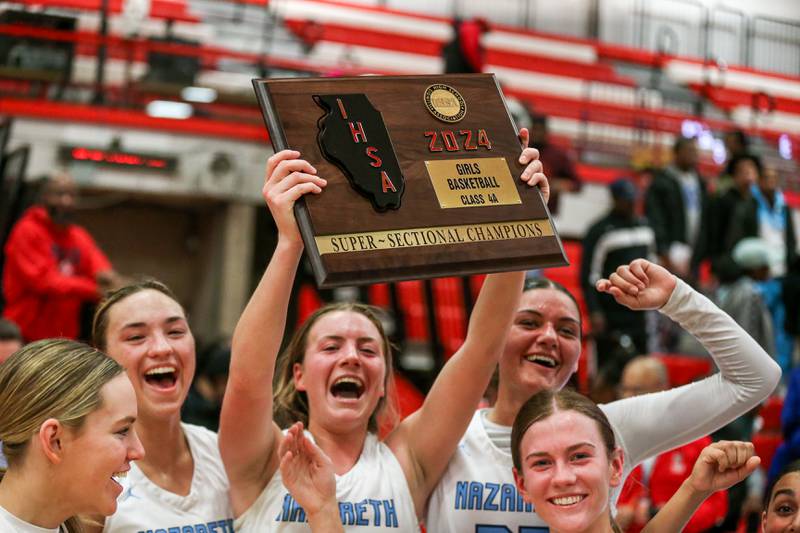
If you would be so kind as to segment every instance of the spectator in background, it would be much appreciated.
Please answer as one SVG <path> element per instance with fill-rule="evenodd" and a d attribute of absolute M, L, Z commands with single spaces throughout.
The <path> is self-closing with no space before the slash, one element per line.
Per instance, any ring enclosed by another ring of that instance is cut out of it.
<path fill-rule="evenodd" d="M 227 384 L 231 353 L 230 341 L 218 343 L 211 347 L 202 359 L 203 363 L 196 375 L 182 409 L 182 421 L 191 424 L 200 425 L 217 432 L 219 428 L 219 420 L 222 403 Z"/>
<path fill-rule="evenodd" d="M 656 174 L 646 194 L 645 207 L 646 216 L 655 233 L 657 253 L 661 263 L 674 273 L 692 282 L 696 280 L 699 263 L 708 255 L 708 236 L 710 205 L 706 185 L 697 172 L 698 150 L 694 139 L 679 137 L 673 146 L 674 162 Z"/>
<path fill-rule="evenodd" d="M 12 354 L 22 347 L 24 343 L 22 335 L 18 326 L 14 323 L 8 320 L 0 318 L 0 365 Z"/>
<path fill-rule="evenodd" d="M 714 272 L 719 276 L 725 276 L 725 270 L 731 268 L 732 259 L 731 254 L 736 243 L 744 236 L 758 236 L 757 221 L 754 233 L 750 227 L 750 223 L 745 224 L 743 218 L 750 218 L 748 212 L 753 211 L 755 206 L 751 191 L 755 187 L 761 173 L 762 167 L 760 159 L 750 155 L 743 155 L 732 160 L 728 163 L 732 173 L 732 184 L 725 192 L 717 196 L 714 201 L 714 213 L 712 221 L 712 251 Z"/>
<path fill-rule="evenodd" d="M 773 167 L 763 167 L 758 158 L 751 156 L 745 156 L 739 159 L 738 168 L 745 167 L 748 177 L 746 181 L 749 185 L 749 195 L 743 194 L 743 202 L 738 205 L 730 221 L 729 232 L 727 236 L 729 245 L 733 246 L 742 239 L 748 237 L 760 237 L 768 244 L 770 263 L 770 275 L 775 278 L 783 277 L 794 265 L 797 258 L 796 241 L 791 209 L 786 203 L 783 193 L 779 186 L 779 176 Z M 754 180 L 752 177 L 752 172 L 756 172 Z"/>
<path fill-rule="evenodd" d="M 658 511 L 677 491 L 683 482 L 691 473 L 694 465 L 703 449 L 712 443 L 711 437 L 706 436 L 678 448 L 647 459 L 634 469 L 624 484 L 617 506 L 617 521 L 622 530 L 628 533 L 638 533 Z M 670 386 L 666 367 L 658 358 L 651 356 L 640 356 L 630 361 L 624 368 L 619 389 L 620 399 L 667 390 Z M 723 520 L 727 511 L 727 491 L 718 491 L 703 502 L 682 531 L 686 533 L 697 533 L 707 530 Z"/>
<path fill-rule="evenodd" d="M 745 132 L 739 129 L 727 131 L 724 135 L 723 140 L 726 152 L 726 161 L 723 167 L 723 171 L 719 177 L 716 190 L 717 194 L 722 194 L 733 185 L 733 168 L 731 164 L 736 159 L 749 153 L 750 142 L 748 137 Z"/>
<path fill-rule="evenodd" d="M 788 386 L 781 413 L 781 426 L 783 441 L 777 449 L 769 466 L 767 481 L 767 486 L 773 485 L 778 475 L 787 465 L 800 459 L 800 368 L 796 368 L 791 372 L 788 382 Z"/>
<path fill-rule="evenodd" d="M 581 184 L 574 167 L 572 159 L 566 151 L 550 142 L 547 116 L 531 113 L 530 145 L 539 151 L 539 158 L 550 183 L 550 199 L 547 205 L 552 215 L 557 215 L 559 204 L 559 194 L 565 192 L 575 192 L 581 189 Z"/>
<path fill-rule="evenodd" d="M 27 341 L 53 337 L 78 338 L 80 331 L 80 315 L 83 302 L 97 301 L 103 291 L 117 284 L 118 278 L 109 261 L 85 229 L 73 223 L 78 190 L 75 181 L 67 174 L 61 173 L 42 179 L 38 204 L 26 210 L 12 229 L 5 248 L 6 261 L 3 273 L 3 288 L 6 299 L 5 317 L 17 323 Z"/>
<path fill-rule="evenodd" d="M 636 311 L 617 303 L 611 295 L 593 290 L 597 281 L 609 277 L 621 265 L 625 265 L 638 258 L 651 259 L 655 251 L 655 237 L 653 231 L 642 218 L 635 214 L 637 191 L 633 183 L 627 179 L 621 178 L 612 183 L 609 189 L 613 203 L 610 211 L 591 226 L 584 237 L 581 267 L 581 280 L 583 292 L 590 315 L 592 330 L 596 343 L 601 373 L 611 383 L 616 383 L 630 354 L 648 352 L 647 313 Z M 630 349 L 620 351 L 621 345 Z"/>
<path fill-rule="evenodd" d="M 730 280 L 722 279 L 722 283 L 717 292 L 717 304 L 727 313 L 774 358 L 775 353 L 775 345 L 772 321 L 770 314 L 757 283 L 769 279 L 769 249 L 766 242 L 757 238 L 748 238 L 739 242 L 733 250 L 732 257 L 739 275 Z"/>
<path fill-rule="evenodd" d="M 775 169 L 763 167 L 758 157 L 746 155 L 733 160 L 734 184 L 720 199 L 716 223 L 719 228 L 715 242 L 724 243 L 715 260 L 715 272 L 721 277 L 730 260 L 730 253 L 743 239 L 756 238 L 763 240 L 768 262 L 768 273 L 757 280 L 758 289 L 763 297 L 772 317 L 775 348 L 772 353 L 786 373 L 791 367 L 793 341 L 786 327 L 787 308 L 794 308 L 795 303 L 784 304 L 784 285 L 789 286 L 788 293 L 796 283 L 797 259 L 797 243 L 792 210 L 786 203 L 779 185 L 779 178 Z"/>
<path fill-rule="evenodd" d="M 443 47 L 442 52 L 445 64 L 445 73 L 479 73 L 483 71 L 485 59 L 485 50 L 481 42 L 481 36 L 489 30 L 488 22 L 480 17 L 465 21 L 455 18 L 452 25 L 453 39 Z"/>
<path fill-rule="evenodd" d="M 775 358 L 775 342 L 773 321 L 766 303 L 758 284 L 769 279 L 769 248 L 766 242 L 757 238 L 748 238 L 742 240 L 735 246 L 731 255 L 733 265 L 737 270 L 725 269 L 726 276 L 738 273 L 730 278 L 720 277 L 722 283 L 717 292 L 717 302 L 721 309 L 734 319 L 768 354 Z M 750 479 L 751 485 L 741 484 L 731 487 L 728 496 L 729 500 L 728 512 L 723 523 L 716 531 L 725 532 L 735 530 L 745 506 L 749 506 L 750 497 L 760 492 L 761 488 L 757 482 L 760 476 L 756 476 Z M 752 440 L 757 409 L 739 417 L 712 434 L 715 441 L 726 440 Z"/>

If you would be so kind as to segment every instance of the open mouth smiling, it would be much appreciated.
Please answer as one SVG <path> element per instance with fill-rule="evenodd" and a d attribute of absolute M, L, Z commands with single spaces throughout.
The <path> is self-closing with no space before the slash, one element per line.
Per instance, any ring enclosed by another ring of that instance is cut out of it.
<path fill-rule="evenodd" d="M 173 366 L 169 365 L 164 365 L 148 370 L 144 375 L 145 382 L 154 387 L 160 389 L 168 389 L 172 387 L 176 384 L 178 377 L 177 369 Z"/>
<path fill-rule="evenodd" d="M 347 376 L 338 378 L 333 384 L 330 389 L 332 396 L 338 399 L 346 399 L 357 400 L 362 396 L 365 390 L 365 385 L 361 379 Z"/>
<path fill-rule="evenodd" d="M 126 470 L 122 471 L 119 471 L 112 474 L 111 478 L 117 485 L 121 485 L 124 480 L 127 477 L 128 471 Z"/>
<path fill-rule="evenodd" d="M 571 506 L 581 502 L 586 498 L 586 495 L 574 495 L 570 496 L 566 496 L 551 498 L 548 501 L 553 504 L 559 506 Z"/>
<path fill-rule="evenodd" d="M 555 368 L 559 365 L 555 358 L 549 356 L 538 354 L 533 354 L 525 356 L 525 360 L 532 363 L 551 369 Z"/>

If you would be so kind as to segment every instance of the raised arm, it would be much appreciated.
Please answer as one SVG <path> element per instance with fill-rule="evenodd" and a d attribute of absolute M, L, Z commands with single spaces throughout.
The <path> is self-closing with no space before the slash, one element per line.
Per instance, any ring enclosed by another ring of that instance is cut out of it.
<path fill-rule="evenodd" d="M 411 490 L 418 516 L 423 514 L 426 501 L 458 445 L 487 386 L 504 346 L 522 290 L 524 272 L 488 275 L 473 310 L 464 344 L 442 369 L 420 409 L 403 421 L 386 441 L 402 465 Z M 549 195 L 548 179 L 542 174 L 537 150 L 525 148 L 520 158 L 522 164 L 530 163 L 520 178 L 530 186 L 539 186 L 546 203 Z M 527 130 L 522 130 L 520 136 L 525 146 L 527 143 Z"/>
<path fill-rule="evenodd" d="M 754 455 L 754 446 L 750 443 L 731 441 L 721 441 L 712 444 L 703 449 L 690 475 L 682 484 L 677 491 L 650 522 L 643 528 L 642 533 L 671 533 L 682 531 L 704 500 L 717 491 L 726 489 L 743 480 L 755 470 L 760 463 L 760 458 Z"/>
<path fill-rule="evenodd" d="M 460 349 L 448 361 L 437 377 L 421 408 L 403 421 L 387 440 L 402 466 L 411 489 L 418 515 L 422 513 L 428 496 L 443 472 L 465 431 L 494 371 L 522 291 L 524 272 L 490 274 L 486 279 L 471 316 L 466 339 Z"/>
<path fill-rule="evenodd" d="M 621 269 L 609 279 L 598 282 L 598 289 L 610 292 L 620 303 L 636 309 L 657 308 L 697 338 L 709 352 L 719 368 L 719 373 L 700 381 L 666 391 L 622 400 L 605 405 L 603 409 L 617 430 L 626 452 L 626 468 L 632 468 L 644 459 L 707 435 L 750 410 L 766 398 L 778 384 L 781 375 L 780 368 L 760 346 L 726 314 L 706 298 L 659 266 L 640 259 Z"/>
<path fill-rule="evenodd" d="M 237 323 L 232 340 L 232 355 L 229 377 L 221 413 L 219 440 L 221 454 L 231 486 L 230 494 L 234 513 L 238 516 L 253 503 L 278 467 L 278 446 L 281 432 L 272 419 L 273 373 L 285 327 L 287 310 L 296 271 L 303 249 L 302 241 L 294 218 L 293 207 L 296 200 L 306 193 L 319 194 L 326 183 L 316 175 L 316 170 L 307 162 L 298 158 L 299 152 L 286 150 L 269 157 L 263 195 L 278 228 L 278 243 L 266 271 Z"/>

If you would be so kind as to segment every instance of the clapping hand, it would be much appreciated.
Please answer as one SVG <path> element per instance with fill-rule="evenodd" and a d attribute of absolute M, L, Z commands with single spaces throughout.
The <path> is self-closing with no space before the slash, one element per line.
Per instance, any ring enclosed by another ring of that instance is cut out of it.
<path fill-rule="evenodd" d="M 336 483 L 332 463 L 325 453 L 305 436 L 302 423 L 298 422 L 289 428 L 279 447 L 280 469 L 284 484 L 294 498 L 303 508 L 309 516 L 317 514 L 326 507 L 334 506 L 338 516 L 338 505 L 336 501 Z"/>

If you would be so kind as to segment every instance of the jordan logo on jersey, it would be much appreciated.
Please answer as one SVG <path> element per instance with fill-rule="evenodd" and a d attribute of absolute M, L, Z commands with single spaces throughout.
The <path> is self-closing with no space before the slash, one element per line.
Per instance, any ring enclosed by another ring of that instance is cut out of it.
<path fill-rule="evenodd" d="M 398 528 L 397 515 L 393 499 L 385 500 L 366 499 L 359 502 L 339 502 L 339 511 L 342 524 L 350 526 L 371 526 L 391 528 Z M 281 510 L 274 520 L 277 522 L 307 522 L 305 511 L 287 492 L 284 497 Z"/>

